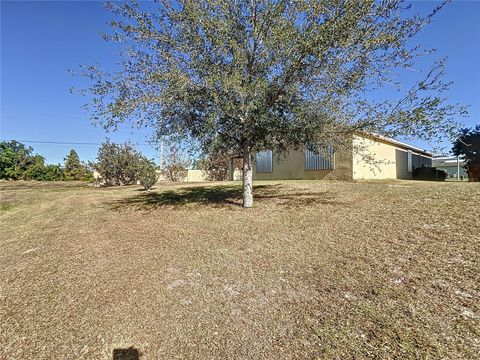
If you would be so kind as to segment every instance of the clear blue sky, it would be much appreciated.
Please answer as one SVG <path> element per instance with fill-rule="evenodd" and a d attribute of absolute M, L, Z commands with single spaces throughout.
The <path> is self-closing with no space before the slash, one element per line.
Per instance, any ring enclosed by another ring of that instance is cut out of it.
<path fill-rule="evenodd" d="M 5 139 L 100 143 L 108 136 L 114 141 L 131 141 L 144 144 L 151 131 L 131 129 L 127 126 L 114 133 L 106 134 L 103 129 L 93 127 L 82 106 L 87 101 L 82 96 L 68 92 L 72 86 L 82 86 L 82 80 L 71 76 L 67 71 L 81 64 L 98 64 L 108 70 L 113 68 L 118 57 L 113 45 L 102 40 L 98 32 L 109 29 L 106 24 L 110 15 L 102 8 L 102 3 L 93 1 L 66 1 L 38 2 L 1 1 L 1 73 L 0 138 Z M 438 57 L 448 56 L 447 79 L 455 82 L 449 94 L 451 101 L 470 105 L 470 117 L 464 121 L 468 127 L 480 122 L 480 1 L 452 1 L 416 39 L 427 48 L 436 48 Z M 63 158 L 71 147 L 77 150 L 82 160 L 94 160 L 98 147 L 93 145 L 62 145 L 30 144 L 36 152 L 45 156 L 49 163 L 63 162 Z M 413 8 L 423 13 L 434 7 L 439 2 L 423 1 L 413 1 Z M 150 158 L 156 154 L 155 150 L 147 146 L 138 146 Z M 428 148 L 428 144 L 413 142 L 417 145 Z"/>

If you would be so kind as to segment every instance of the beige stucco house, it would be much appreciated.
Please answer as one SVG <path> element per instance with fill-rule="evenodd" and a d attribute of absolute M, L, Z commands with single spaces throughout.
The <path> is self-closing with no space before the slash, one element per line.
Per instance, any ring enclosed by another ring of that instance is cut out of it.
<path fill-rule="evenodd" d="M 328 148 L 327 152 L 322 152 L 322 156 L 307 149 L 303 151 L 291 151 L 287 154 L 279 157 L 273 152 L 268 150 L 257 153 L 255 158 L 254 175 L 255 180 L 307 179 L 342 179 L 346 180 L 359 179 L 411 179 L 413 170 L 418 167 L 432 166 L 432 154 L 421 149 L 399 141 L 381 136 L 360 134 L 354 134 L 347 140 L 352 142 L 348 150 L 336 150 L 334 146 Z M 231 175 L 231 179 L 238 179 L 238 174 L 233 171 Z"/>

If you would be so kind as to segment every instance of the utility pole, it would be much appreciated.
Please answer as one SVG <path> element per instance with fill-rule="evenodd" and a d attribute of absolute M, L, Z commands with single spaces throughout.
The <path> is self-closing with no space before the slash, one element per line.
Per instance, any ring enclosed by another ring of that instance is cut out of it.
<path fill-rule="evenodd" d="M 461 180 L 460 179 L 460 168 L 459 159 L 459 155 L 457 155 L 457 181 Z"/>
<path fill-rule="evenodd" d="M 164 145 L 163 138 L 160 142 L 160 170 L 163 170 L 163 159 L 164 161 L 163 157 Z"/>

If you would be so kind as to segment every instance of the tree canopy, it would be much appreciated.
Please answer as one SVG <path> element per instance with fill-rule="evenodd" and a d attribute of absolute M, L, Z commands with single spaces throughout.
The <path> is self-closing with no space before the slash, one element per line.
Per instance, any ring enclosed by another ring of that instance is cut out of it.
<path fill-rule="evenodd" d="M 480 165 L 480 124 L 472 128 L 467 128 L 461 129 L 460 133 L 458 137 L 455 141 L 452 150 L 453 154 L 457 156 L 464 156 L 467 165 Z"/>
<path fill-rule="evenodd" d="M 13 140 L 14 141 L 4 141 L 0 142 L 0 179 L 8 179 L 17 180 L 22 178 L 24 173 L 28 168 L 30 166 L 35 163 L 33 156 L 33 149 L 23 144 Z"/>
<path fill-rule="evenodd" d="M 108 140 L 101 145 L 97 154 L 97 162 L 91 165 L 98 173 L 100 177 L 99 181 L 102 185 L 109 186 L 119 186 L 136 184 L 138 181 L 147 189 L 151 187 L 157 180 L 157 176 L 154 162 L 148 159 L 135 149 L 132 144 L 128 143 L 122 144 L 115 144 Z"/>
<path fill-rule="evenodd" d="M 53 181 L 68 180 L 92 180 L 92 174 L 80 160 L 76 151 L 72 149 L 65 159 L 65 169 L 59 164 L 45 164 L 45 158 L 38 154 L 34 154 L 33 148 L 13 140 L 11 141 L 4 141 L 0 142 L 0 179 L 17 180 Z"/>
<path fill-rule="evenodd" d="M 17 180 L 26 180 L 49 181 L 63 180 L 64 176 L 62 168 L 58 165 L 46 165 L 44 157 L 33 153 L 33 148 L 13 140 L 11 141 L 4 141 L 0 142 L 0 179 Z"/>
<path fill-rule="evenodd" d="M 94 81 L 85 92 L 92 96 L 89 108 L 94 122 L 113 129 L 121 122 L 132 121 L 139 126 L 148 125 L 155 127 L 157 137 L 181 137 L 194 140 L 207 152 L 221 150 L 244 155 L 244 206 L 251 206 L 252 153 L 267 148 L 282 152 L 309 144 L 330 143 L 347 146 L 344 135 L 352 131 L 372 132 L 388 136 L 413 136 L 427 140 L 453 133 L 457 127 L 455 116 L 466 112 L 460 105 L 448 103 L 442 93 L 451 85 L 442 81 L 444 60 L 435 61 L 430 69 L 414 83 L 400 84 L 399 74 L 402 70 L 415 69 L 417 59 L 432 52 L 412 43 L 412 39 L 445 4 L 440 4 L 427 16 L 412 14 L 410 6 L 401 1 L 272 0 L 233 1 L 229 0 L 160 0 L 148 6 L 136 3 L 110 3 L 106 6 L 112 13 L 111 32 L 104 35 L 105 39 L 119 43 L 123 48 L 119 71 L 111 75 L 93 66 L 84 67 L 83 74 Z M 382 97 L 372 96 L 385 89 L 398 95 Z"/>

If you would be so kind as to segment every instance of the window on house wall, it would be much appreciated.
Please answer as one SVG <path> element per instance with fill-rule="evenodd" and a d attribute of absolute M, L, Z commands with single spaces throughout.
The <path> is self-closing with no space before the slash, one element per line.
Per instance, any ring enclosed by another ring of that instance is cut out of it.
<path fill-rule="evenodd" d="M 272 172 L 272 151 L 270 150 L 265 150 L 256 153 L 256 171 L 257 173 L 266 172 Z"/>
<path fill-rule="evenodd" d="M 330 145 L 325 148 L 325 151 L 320 151 L 322 152 L 317 153 L 307 147 L 305 150 L 305 170 L 329 170 L 334 169 L 334 153 L 333 146 Z"/>
<path fill-rule="evenodd" d="M 413 154 L 411 150 L 408 150 L 407 155 L 407 165 L 408 171 L 409 173 L 413 172 Z"/>

